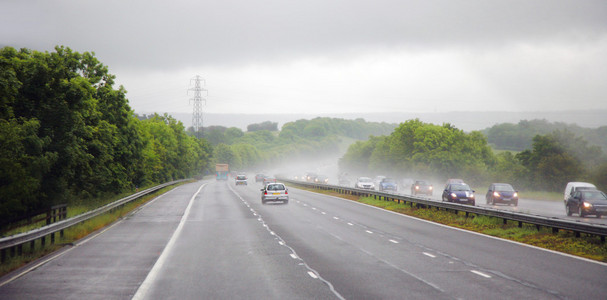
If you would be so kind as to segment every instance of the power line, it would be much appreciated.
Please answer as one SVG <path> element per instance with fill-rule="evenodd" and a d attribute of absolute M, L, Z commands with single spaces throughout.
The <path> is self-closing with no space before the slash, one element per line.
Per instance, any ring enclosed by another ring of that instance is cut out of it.
<path fill-rule="evenodd" d="M 202 101 L 206 103 L 206 99 L 201 96 L 202 92 L 207 92 L 208 96 L 208 91 L 201 86 L 201 82 L 203 82 L 205 86 L 207 82 L 198 75 L 197 74 L 194 78 L 190 79 L 190 86 L 193 80 L 195 83 L 193 88 L 188 89 L 188 91 L 194 91 L 194 97 L 189 99 L 190 103 L 194 102 L 192 124 L 192 126 L 197 137 L 197 138 L 201 139 L 203 127 L 202 106 Z"/>

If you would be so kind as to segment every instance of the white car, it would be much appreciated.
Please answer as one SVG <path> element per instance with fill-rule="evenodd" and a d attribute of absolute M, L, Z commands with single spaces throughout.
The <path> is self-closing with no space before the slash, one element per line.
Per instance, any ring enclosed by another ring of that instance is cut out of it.
<path fill-rule="evenodd" d="M 365 189 L 369 189 L 374 190 L 375 188 L 375 184 L 374 184 L 372 179 L 368 177 L 359 177 L 356 182 L 354 186 L 356 188 Z"/>
<path fill-rule="evenodd" d="M 269 201 L 280 201 L 286 204 L 288 203 L 289 199 L 288 191 L 286 187 L 283 183 L 268 183 L 265 187 L 261 189 L 261 199 L 262 205 Z"/>

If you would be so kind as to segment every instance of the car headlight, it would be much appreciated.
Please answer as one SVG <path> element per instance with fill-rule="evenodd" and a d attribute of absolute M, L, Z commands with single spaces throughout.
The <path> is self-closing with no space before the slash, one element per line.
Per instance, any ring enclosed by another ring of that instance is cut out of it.
<path fill-rule="evenodd" d="M 419 190 L 419 186 L 415 186 L 415 189 L 418 190 Z"/>
<path fill-rule="evenodd" d="M 500 197 L 500 194 L 498 192 L 494 192 L 493 195 L 495 197 Z"/>
<path fill-rule="evenodd" d="M 518 198 L 518 193 L 514 193 L 513 196 L 513 197 Z"/>
<path fill-rule="evenodd" d="M 592 206 L 592 204 L 588 202 L 583 202 L 584 209 L 585 208 L 591 208 Z"/>
<path fill-rule="evenodd" d="M 431 186 L 430 185 L 429 190 L 433 190 L 433 187 Z"/>
<path fill-rule="evenodd" d="M 451 193 L 450 196 L 453 198 L 457 198 L 457 195 L 455 193 Z"/>

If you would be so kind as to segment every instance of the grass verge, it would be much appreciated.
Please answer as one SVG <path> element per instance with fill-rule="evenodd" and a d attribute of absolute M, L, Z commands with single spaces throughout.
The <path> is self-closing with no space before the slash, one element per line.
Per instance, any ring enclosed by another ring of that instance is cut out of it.
<path fill-rule="evenodd" d="M 538 230 L 535 225 L 525 224 L 519 229 L 518 222 L 512 221 L 503 224 L 503 219 L 472 214 L 466 217 L 464 213 L 456 214 L 452 211 L 412 207 L 392 201 L 377 200 L 372 197 L 361 197 L 341 194 L 329 191 L 322 191 L 297 187 L 311 191 L 334 196 L 351 200 L 422 219 L 446 225 L 518 242 L 560 252 L 607 263 L 607 243 L 603 243 L 599 237 L 583 234 L 577 238 L 573 232 L 562 230 L 554 234 L 551 229 L 542 227 Z"/>
<path fill-rule="evenodd" d="M 163 194 L 178 186 L 189 182 L 185 182 L 167 187 L 128 203 L 121 207 L 71 227 L 65 230 L 62 238 L 59 234 L 55 234 L 55 244 L 50 244 L 50 238 L 47 238 L 46 245 L 42 247 L 40 240 L 36 240 L 33 247 L 28 243 L 23 245 L 23 254 L 12 256 L 8 255 L 6 260 L 0 266 L 0 277 L 27 264 L 53 252 L 67 245 L 70 245 L 96 231 L 110 225 L 131 212 L 137 208 L 153 199 L 159 195 Z M 124 198 L 129 195 L 123 195 Z"/>

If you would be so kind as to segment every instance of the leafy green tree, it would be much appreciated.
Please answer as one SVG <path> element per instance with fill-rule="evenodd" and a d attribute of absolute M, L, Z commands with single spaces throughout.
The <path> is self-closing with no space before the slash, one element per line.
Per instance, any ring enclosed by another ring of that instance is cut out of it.
<path fill-rule="evenodd" d="M 567 182 L 583 179 L 583 175 L 585 171 L 582 163 L 568 152 L 566 150 L 559 141 L 556 135 L 538 135 L 533 138 L 533 149 L 523 151 L 515 156 L 529 171 L 528 181 L 534 184 L 538 188 L 553 191 L 559 191 L 565 186 Z"/>

